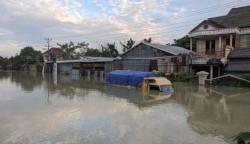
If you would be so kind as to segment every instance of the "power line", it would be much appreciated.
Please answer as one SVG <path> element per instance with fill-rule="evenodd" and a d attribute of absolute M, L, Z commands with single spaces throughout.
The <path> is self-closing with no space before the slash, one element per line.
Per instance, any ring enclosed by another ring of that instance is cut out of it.
<path fill-rule="evenodd" d="M 81 37 L 85 35 L 87 35 L 89 37 L 92 35 L 97 36 L 99 35 L 100 37 L 100 34 L 96 34 L 92 32 L 93 33 L 87 33 L 79 35 L 70 36 L 66 36 L 56 37 L 54 38 L 63 38 L 72 37 L 70 38 L 75 37 Z M 171 25 L 175 27 L 177 23 L 173 23 L 171 24 L 167 24 L 169 25 L 162 26 L 159 28 L 148 28 L 144 27 L 138 30 L 146 29 L 147 30 L 153 30 L 151 29 L 158 30 L 156 29 L 162 30 L 162 29 L 167 27 L 168 29 L 170 25 L 171 27 Z M 120 30 L 117 31 L 115 31 L 109 32 L 111 31 L 105 32 L 106 31 L 102 32 L 101 36 L 102 35 L 108 35 L 108 34 L 112 35 L 116 35 L 117 32 L 120 36 L 120 33 L 121 35 Z M 187 23 L 188 22 L 181 22 L 189 25 L 186 26 L 192 25 Z M 192 21 L 192 24 L 197 22 Z M 183 27 L 185 26 L 179 26 L 179 28 Z M 181 24 L 180 22 L 179 24 Z M 136 28 L 135 26 L 134 28 Z"/>
<path fill-rule="evenodd" d="M 49 52 L 50 47 L 50 43 L 52 40 L 52 38 L 45 38 L 45 40 L 47 44 L 48 52 Z"/>

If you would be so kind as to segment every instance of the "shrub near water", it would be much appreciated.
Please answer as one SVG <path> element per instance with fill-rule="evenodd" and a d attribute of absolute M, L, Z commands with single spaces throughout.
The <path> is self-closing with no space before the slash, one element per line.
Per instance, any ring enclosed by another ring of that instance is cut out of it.
<path fill-rule="evenodd" d="M 241 76 L 243 78 L 250 81 L 250 72 L 249 74 L 245 74 Z"/>
<path fill-rule="evenodd" d="M 167 76 L 168 79 L 173 82 L 191 82 L 195 80 L 197 78 L 195 74 L 193 73 L 187 73 L 183 74 L 172 74 Z"/>

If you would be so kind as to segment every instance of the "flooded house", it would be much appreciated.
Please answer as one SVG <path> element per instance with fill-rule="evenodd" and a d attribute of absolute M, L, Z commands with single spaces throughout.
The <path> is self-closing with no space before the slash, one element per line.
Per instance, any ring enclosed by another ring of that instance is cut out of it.
<path fill-rule="evenodd" d="M 83 75 L 87 74 L 88 70 L 90 73 L 90 74 L 94 74 L 96 72 L 101 72 L 105 73 L 110 71 L 110 61 L 111 63 L 114 59 L 115 58 L 107 57 L 92 57 L 84 56 L 79 59 L 75 60 L 62 60 L 56 61 L 59 73 L 79 75 L 79 74 Z"/>
<path fill-rule="evenodd" d="M 59 48 L 54 48 L 56 47 L 52 48 L 51 48 L 43 53 L 44 67 L 45 72 L 50 73 L 52 72 L 53 68 L 53 62 L 57 60 L 63 60 L 62 54 L 62 50 Z"/>
<path fill-rule="evenodd" d="M 222 74 L 224 69 L 227 65 L 227 64 L 231 67 L 230 61 L 228 64 L 228 57 L 231 52 L 233 53 L 239 49 L 250 48 L 250 21 L 248 20 L 250 17 L 250 6 L 235 8 L 231 9 L 227 15 L 217 17 L 209 18 L 203 21 L 189 32 L 190 42 L 190 49 L 193 49 L 194 42 L 196 46 L 196 52 L 192 57 L 190 61 L 190 65 L 193 70 L 196 71 L 204 70 L 210 73 L 210 78 L 216 77 Z M 240 67 L 233 67 L 237 69 Z M 237 59 L 240 61 L 243 59 Z"/>
<path fill-rule="evenodd" d="M 188 50 L 184 48 L 175 46 L 158 44 L 151 43 L 145 42 L 141 42 L 121 55 L 121 59 L 113 61 L 113 69 L 127 70 L 146 71 L 158 71 L 167 74 L 178 73 L 178 74 L 182 73 L 189 72 L 188 60 L 192 52 L 192 51 Z"/>
<path fill-rule="evenodd" d="M 89 74 L 94 74 L 95 71 L 100 72 L 108 72 L 112 70 L 111 67 L 111 63 L 114 59 L 115 58 L 105 57 L 94 57 L 84 56 L 78 59 L 64 60 L 62 56 L 62 50 L 59 48 L 50 48 L 49 50 L 43 53 L 43 57 L 45 65 L 45 72 L 52 73 L 53 69 L 53 64 L 56 63 L 57 65 L 57 72 L 63 74 L 71 74 L 75 75 L 86 74 L 88 70 L 91 73 Z"/>

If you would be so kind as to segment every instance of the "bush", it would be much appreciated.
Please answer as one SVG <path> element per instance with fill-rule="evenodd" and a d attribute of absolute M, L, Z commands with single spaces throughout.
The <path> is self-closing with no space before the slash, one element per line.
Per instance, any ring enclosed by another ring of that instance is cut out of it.
<path fill-rule="evenodd" d="M 38 64 L 37 66 L 36 64 L 36 68 L 37 72 L 42 72 L 43 68 L 43 65 Z"/>
<path fill-rule="evenodd" d="M 64 73 L 65 75 L 69 75 L 71 74 L 67 71 L 65 71 Z"/>
<path fill-rule="evenodd" d="M 242 78 L 250 81 L 250 74 L 245 74 L 241 76 Z"/>
<path fill-rule="evenodd" d="M 195 74 L 193 73 L 187 73 L 179 75 L 177 74 L 172 74 L 167 76 L 168 79 L 173 82 L 192 82 L 196 80 L 197 78 Z"/>

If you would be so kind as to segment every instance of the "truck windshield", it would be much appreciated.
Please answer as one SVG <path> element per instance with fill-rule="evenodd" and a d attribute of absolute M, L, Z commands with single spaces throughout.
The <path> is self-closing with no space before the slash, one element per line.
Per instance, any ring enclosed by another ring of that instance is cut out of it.
<path fill-rule="evenodd" d="M 166 93 L 170 93 L 174 92 L 174 91 L 171 85 L 161 85 L 160 87 L 159 85 L 160 91 L 161 92 Z"/>

